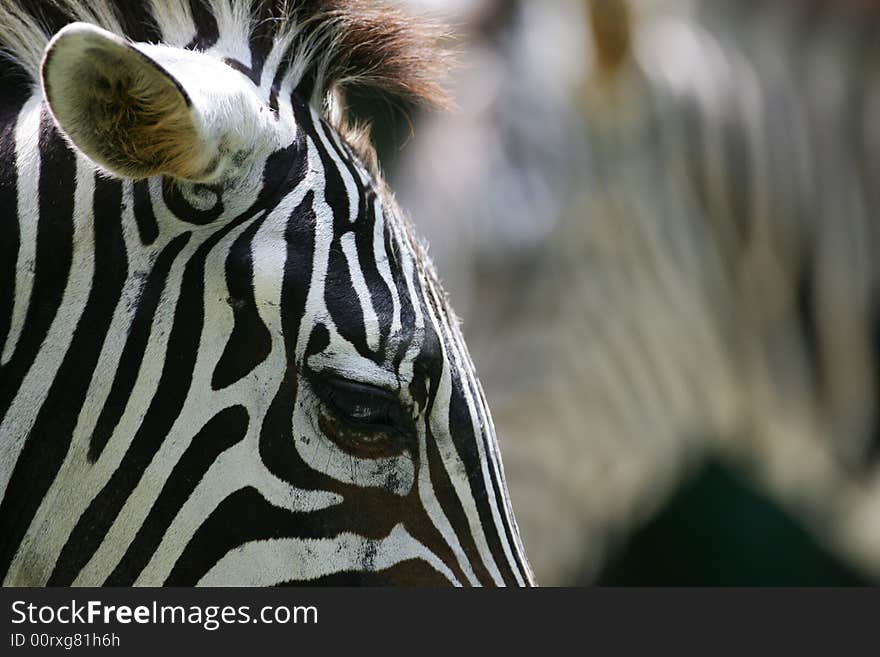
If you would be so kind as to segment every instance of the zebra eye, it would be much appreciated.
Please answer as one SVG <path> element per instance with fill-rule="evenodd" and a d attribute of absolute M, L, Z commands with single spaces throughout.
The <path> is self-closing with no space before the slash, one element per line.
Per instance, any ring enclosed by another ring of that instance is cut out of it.
<path fill-rule="evenodd" d="M 414 432 L 413 419 L 396 394 L 385 389 L 335 376 L 312 375 L 309 382 L 314 393 L 329 412 L 319 419 L 322 430 L 347 448 L 374 454 L 398 453 L 405 448 Z"/>

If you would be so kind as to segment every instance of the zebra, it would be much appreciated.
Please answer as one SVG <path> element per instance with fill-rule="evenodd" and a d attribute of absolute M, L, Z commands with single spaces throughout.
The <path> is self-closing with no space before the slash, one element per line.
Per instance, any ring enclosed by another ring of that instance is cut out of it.
<path fill-rule="evenodd" d="M 0 574 L 8 585 L 198 585 L 255 586 L 289 584 L 534 585 L 509 500 L 492 419 L 455 317 L 426 252 L 381 176 L 366 130 L 349 117 L 344 92 L 351 87 L 381 91 L 388 97 L 443 102 L 435 74 L 445 66 L 435 27 L 383 5 L 341 0 L 152 0 L 148 3 L 3 0 L 0 4 L 0 43 L 4 49 L 0 190 L 4 215 L 0 245 Z"/>
<path fill-rule="evenodd" d="M 880 15 L 871 3 L 813 0 L 793 3 L 752 0 L 665 0 L 645 4 L 626 0 L 518 1 L 511 17 L 491 38 L 492 59 L 473 49 L 473 60 L 484 63 L 456 96 L 470 116 L 434 116 L 392 180 L 404 203 L 418 216 L 460 311 L 479 307 L 464 332 L 493 405 L 520 527 L 538 579 L 548 585 L 594 581 L 606 558 L 634 528 L 647 521 L 668 495 L 708 458 L 722 458 L 805 525 L 821 543 L 875 578 L 880 574 L 880 459 L 880 380 L 878 376 L 878 228 L 880 151 L 877 29 Z M 468 170 L 443 167 L 450 154 L 441 147 L 460 134 L 473 134 Z"/>

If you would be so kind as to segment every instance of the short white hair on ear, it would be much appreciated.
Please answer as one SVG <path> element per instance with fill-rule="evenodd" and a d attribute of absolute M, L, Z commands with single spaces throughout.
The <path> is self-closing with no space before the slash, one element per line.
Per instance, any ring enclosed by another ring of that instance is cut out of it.
<path fill-rule="evenodd" d="M 41 79 L 44 95 L 59 129 L 76 148 L 109 173 L 126 178 L 144 178 L 160 174 L 197 182 L 215 180 L 224 170 L 226 155 L 249 147 L 247 139 L 257 139 L 259 131 L 268 126 L 256 95 L 231 68 L 203 54 L 159 46 L 132 43 L 116 35 L 87 23 L 73 23 L 60 30 L 47 45 L 41 67 Z"/>

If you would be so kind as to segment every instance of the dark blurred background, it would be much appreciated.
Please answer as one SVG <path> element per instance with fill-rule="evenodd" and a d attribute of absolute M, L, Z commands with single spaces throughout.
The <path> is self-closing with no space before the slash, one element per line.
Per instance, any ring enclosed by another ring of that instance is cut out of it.
<path fill-rule="evenodd" d="M 425 238 L 456 309 L 495 417 L 514 507 L 536 575 L 542 584 L 673 585 L 859 585 L 880 581 L 880 311 L 880 217 L 880 2 L 871 0 L 405 0 L 414 10 L 436 12 L 454 25 L 462 66 L 451 72 L 450 86 L 459 107 L 452 113 L 405 111 L 358 97 L 355 109 L 373 118 L 375 142 L 393 188 Z"/>

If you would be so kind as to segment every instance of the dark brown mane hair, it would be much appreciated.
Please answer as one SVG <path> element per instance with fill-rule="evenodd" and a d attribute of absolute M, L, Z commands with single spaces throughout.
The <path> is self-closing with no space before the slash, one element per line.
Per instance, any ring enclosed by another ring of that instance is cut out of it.
<path fill-rule="evenodd" d="M 339 41 L 334 56 L 329 64 L 329 82 L 351 81 L 400 98 L 438 105 L 447 105 L 449 100 L 440 82 L 446 76 L 450 63 L 449 53 L 440 46 L 447 34 L 443 26 L 434 21 L 418 19 L 390 5 L 364 0 L 318 0 L 306 3 L 314 7 L 311 20 L 319 25 L 331 20 L 335 23 Z"/>
<path fill-rule="evenodd" d="M 137 41 L 167 42 L 157 19 L 157 7 L 164 13 L 166 22 L 177 13 L 181 21 L 192 21 L 198 30 L 189 44 L 172 44 L 199 50 L 209 49 L 219 39 L 218 13 L 241 17 L 250 36 L 251 71 L 260 69 L 274 41 L 287 39 L 288 51 L 285 60 L 288 67 L 296 66 L 302 69 L 303 84 L 312 83 L 316 101 L 351 86 L 372 89 L 394 98 L 440 106 L 448 104 L 448 98 L 440 83 L 449 67 L 449 54 L 440 45 L 447 32 L 434 20 L 418 19 L 385 2 L 362 0 L 154 0 L 150 2 L 133 2 L 126 0 L 0 0 L 0 49 L 36 82 L 41 53 L 51 35 L 66 24 L 78 20 L 89 22 Z"/>

